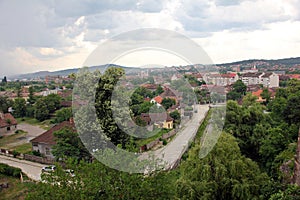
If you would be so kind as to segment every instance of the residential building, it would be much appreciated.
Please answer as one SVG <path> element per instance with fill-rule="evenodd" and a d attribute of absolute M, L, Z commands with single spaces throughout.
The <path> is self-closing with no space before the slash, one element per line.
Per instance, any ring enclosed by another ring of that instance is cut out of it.
<path fill-rule="evenodd" d="M 208 73 L 204 74 L 203 78 L 206 83 L 209 84 L 220 86 L 225 86 L 230 85 L 237 81 L 239 78 L 239 76 L 235 73 L 222 74 L 216 73 Z"/>
<path fill-rule="evenodd" d="M 240 78 L 244 84 L 248 86 L 251 85 L 259 85 L 259 84 L 263 85 L 263 87 L 273 88 L 275 87 L 279 87 L 279 75 L 272 72 L 265 72 L 267 73 L 261 72 L 257 72 L 259 73 L 248 73 L 242 74 Z"/>
<path fill-rule="evenodd" d="M 173 128 L 173 122 L 174 120 L 169 114 L 165 113 L 142 113 L 141 115 L 141 119 L 146 122 L 147 125 L 152 125 L 156 126 L 160 128 L 171 129 Z"/>
<path fill-rule="evenodd" d="M 29 141 L 32 143 L 32 150 L 35 151 L 39 152 L 44 156 L 48 158 L 54 158 L 53 154 L 52 153 L 52 146 L 56 144 L 55 137 L 53 133 L 56 131 L 62 130 L 64 128 L 69 128 L 75 131 L 76 131 L 73 120 L 69 120 L 71 121 L 65 121 L 52 127 L 52 128 L 40 135 Z"/>
<path fill-rule="evenodd" d="M 13 131 L 17 129 L 17 120 L 9 113 L 4 113 L 0 112 L 0 135 L 1 135 L 8 132 Z"/>

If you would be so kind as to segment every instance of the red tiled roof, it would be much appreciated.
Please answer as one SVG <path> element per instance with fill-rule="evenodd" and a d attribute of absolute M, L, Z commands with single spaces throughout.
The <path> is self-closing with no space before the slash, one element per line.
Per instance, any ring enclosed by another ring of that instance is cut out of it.
<path fill-rule="evenodd" d="M 65 121 L 63 122 L 52 127 L 52 128 L 40 135 L 31 140 L 30 141 L 30 142 L 35 143 L 41 143 L 53 145 L 56 144 L 55 139 L 53 133 L 56 131 L 58 131 L 64 128 L 70 128 L 74 130 L 75 130 L 75 127 L 73 121 L 72 123 L 69 121 Z"/>
<path fill-rule="evenodd" d="M 229 73 L 227 74 L 221 74 L 221 77 L 226 78 L 233 78 L 237 75 L 234 73 Z"/>
<path fill-rule="evenodd" d="M 154 101 L 160 104 L 161 103 L 162 103 L 163 98 L 161 96 L 157 96 L 152 99 L 156 100 Z"/>
<path fill-rule="evenodd" d="M 17 122 L 15 118 L 9 113 L 4 113 L 6 114 L 0 113 L 0 128 L 7 127 L 8 127 L 12 125 L 17 125 Z M 10 123 L 7 122 L 11 121 L 10 122 Z"/>
<path fill-rule="evenodd" d="M 300 79 L 300 74 L 289 74 L 286 76 L 288 76 L 292 79 Z"/>
<path fill-rule="evenodd" d="M 261 89 L 258 90 L 254 92 L 252 92 L 252 96 L 253 95 L 257 97 L 260 97 L 262 92 L 264 91 Z"/>
<path fill-rule="evenodd" d="M 153 84 L 144 84 L 140 86 L 143 87 L 147 89 L 151 89 L 149 90 L 153 89 L 151 90 L 156 90 L 158 86 L 159 85 Z"/>

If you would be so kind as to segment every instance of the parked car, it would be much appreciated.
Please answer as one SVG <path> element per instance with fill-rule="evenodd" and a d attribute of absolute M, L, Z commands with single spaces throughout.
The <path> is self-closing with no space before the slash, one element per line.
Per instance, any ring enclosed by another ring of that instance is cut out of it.
<path fill-rule="evenodd" d="M 42 172 L 51 172 L 55 171 L 56 167 L 53 165 L 49 166 L 46 166 L 42 168 Z"/>

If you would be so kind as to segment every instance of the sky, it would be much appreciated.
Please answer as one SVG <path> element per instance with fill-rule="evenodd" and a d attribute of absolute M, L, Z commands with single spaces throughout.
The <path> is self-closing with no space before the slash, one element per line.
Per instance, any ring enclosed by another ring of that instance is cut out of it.
<path fill-rule="evenodd" d="M 48 70 L 52 71 L 82 66 L 90 54 L 102 43 L 119 34 L 141 28 L 156 28 L 174 31 L 189 38 L 201 46 L 214 63 L 220 63 L 236 61 L 247 59 L 274 59 L 300 56 L 300 0 L 136 0 L 47 0 L 28 0 L 24 1 L 18 0 L 0 0 L 0 76 Z M 124 56 L 117 61 L 118 64 L 136 66 L 148 64 L 176 65 L 186 63 L 175 56 L 159 54 L 165 58 L 159 57 L 157 53 L 139 52 L 135 55 L 129 54 Z"/>

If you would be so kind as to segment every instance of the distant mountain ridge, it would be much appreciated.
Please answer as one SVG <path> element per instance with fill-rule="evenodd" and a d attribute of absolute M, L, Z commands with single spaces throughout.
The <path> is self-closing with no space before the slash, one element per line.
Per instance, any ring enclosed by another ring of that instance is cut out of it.
<path fill-rule="evenodd" d="M 229 63 L 217 64 L 215 65 L 220 66 L 241 65 L 248 65 L 255 62 L 264 62 L 269 64 L 270 65 L 284 65 L 288 66 L 295 65 L 300 65 L 300 57 L 293 57 L 295 58 L 274 59 L 269 59 L 271 60 L 265 59 L 254 59 L 238 61 Z M 68 69 L 55 71 L 51 72 L 47 71 L 40 71 L 38 72 L 19 75 L 13 76 L 9 78 L 16 79 L 26 79 L 39 78 L 37 77 L 43 78 L 46 76 L 66 76 L 72 73 L 77 73 L 77 71 L 81 68 L 75 68 L 71 69 Z M 142 70 L 142 68 L 132 67 L 128 67 L 112 64 L 106 64 L 108 65 L 103 65 L 88 67 L 92 71 L 99 69 L 102 73 L 107 67 L 114 66 L 119 67 L 124 69 L 126 72 L 131 71 L 138 71 Z"/>
<path fill-rule="evenodd" d="M 256 62 L 262 62 L 269 63 L 271 65 L 295 65 L 300 64 L 300 57 L 292 57 L 292 58 L 274 59 L 252 59 L 240 61 L 233 62 L 220 64 L 217 64 L 217 66 L 222 66 L 239 65 L 244 65 Z"/>
<path fill-rule="evenodd" d="M 41 71 L 32 73 L 17 75 L 10 77 L 13 79 L 20 79 L 18 80 L 26 79 L 39 78 L 43 78 L 46 76 L 67 76 L 72 73 L 77 73 L 80 68 L 72 68 L 74 69 L 69 69 L 54 71 L 53 72 L 47 71 Z M 99 70 L 102 72 L 108 67 L 114 66 L 122 68 L 126 71 L 131 70 L 136 70 L 137 68 L 121 66 L 120 65 L 108 64 L 106 65 L 102 65 L 89 67 L 90 70 L 92 71 Z"/>

